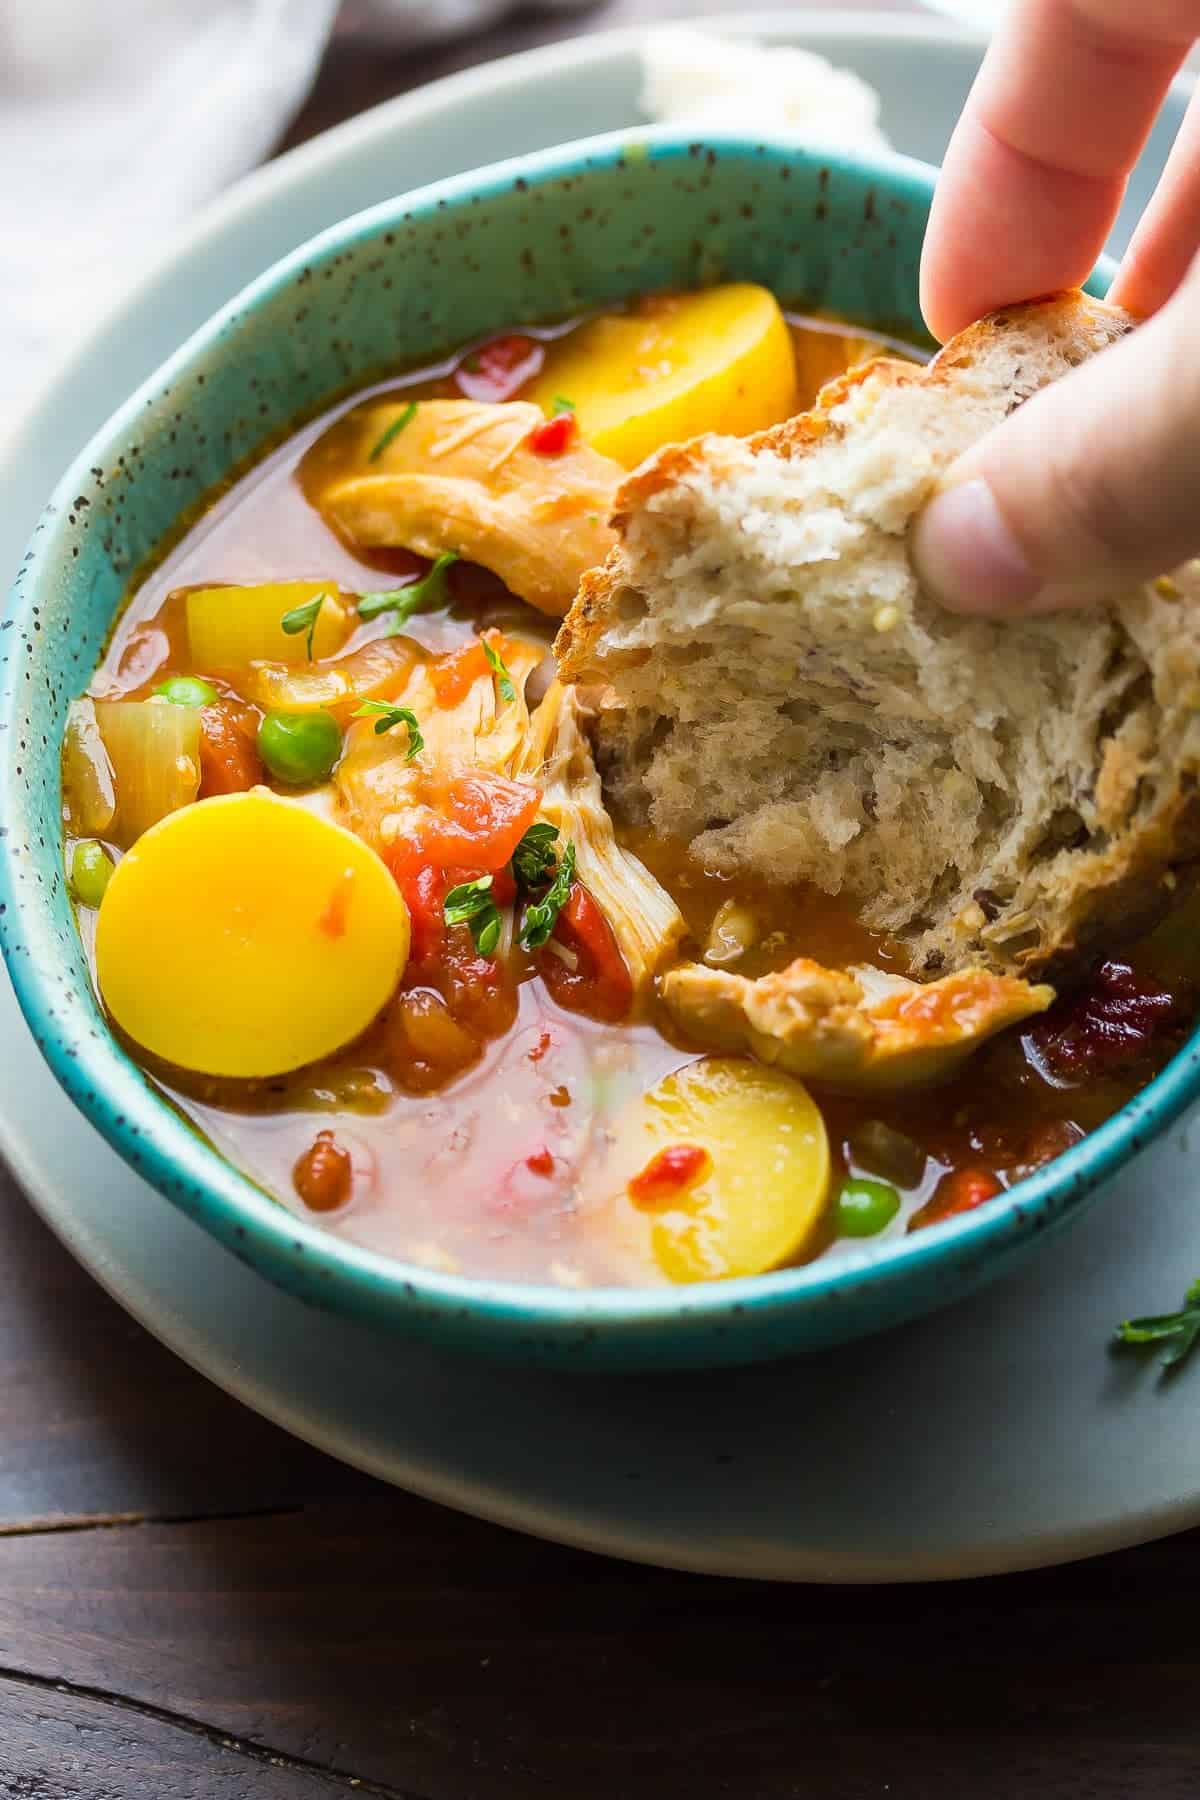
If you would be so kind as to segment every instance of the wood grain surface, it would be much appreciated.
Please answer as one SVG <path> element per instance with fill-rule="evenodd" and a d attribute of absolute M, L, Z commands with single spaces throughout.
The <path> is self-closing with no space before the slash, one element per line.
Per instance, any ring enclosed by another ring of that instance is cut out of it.
<path fill-rule="evenodd" d="M 404 1800 L 710 1800 L 876 1800 L 1192 1800 L 1200 1791 L 1200 1533 L 1065 1570 L 953 1586 L 838 1590 L 759 1586 L 644 1570 L 538 1543 L 390 1491 L 304 1447 L 214 1389 L 131 1322 L 65 1254 L 0 1171 L 0 1800 L 297 1800 L 354 1793 Z M 528 15 L 473 40 L 413 59 L 338 38 L 290 143 L 431 76 L 587 25 Z M 698 5 L 625 0 L 590 15 L 596 25 L 702 10 Z"/>

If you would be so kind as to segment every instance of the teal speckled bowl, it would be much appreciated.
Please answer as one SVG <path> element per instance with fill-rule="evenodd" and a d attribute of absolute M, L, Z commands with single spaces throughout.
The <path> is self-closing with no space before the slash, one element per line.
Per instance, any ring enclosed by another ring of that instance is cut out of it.
<path fill-rule="evenodd" d="M 434 186 L 354 217 L 273 268 L 196 334 L 102 429 L 60 484 L 40 520 L 0 627 L 0 728 L 5 746 L 0 804 L 0 940 L 23 1012 L 63 1089 L 131 1165 L 241 1258 L 291 1293 L 353 1316 L 470 1349 L 583 1365 L 662 1366 L 747 1361 L 854 1337 L 924 1312 L 1003 1272 L 1048 1231 L 1077 1216 L 1100 1184 L 1200 1091 L 1200 1053 L 1192 1044 L 1144 1094 L 1080 1145 L 1015 1191 L 932 1233 L 767 1277 L 682 1289 L 576 1291 L 451 1277 L 389 1261 L 332 1237 L 276 1205 L 192 1133 L 112 1039 L 94 999 L 64 883 L 60 849 L 59 749 L 67 704 L 86 687 L 133 574 L 184 512 L 268 440 L 345 388 L 507 325 L 551 321 L 649 288 L 741 277 L 766 283 L 789 302 L 906 335 L 920 334 L 916 272 L 934 172 L 900 157 L 873 161 L 725 138 L 697 142 L 659 131 L 580 144 Z"/>

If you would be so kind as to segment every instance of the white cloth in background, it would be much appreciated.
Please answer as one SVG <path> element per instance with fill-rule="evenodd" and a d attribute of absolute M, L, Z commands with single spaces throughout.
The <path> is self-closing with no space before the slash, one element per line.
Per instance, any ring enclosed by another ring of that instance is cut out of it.
<path fill-rule="evenodd" d="M 82 334 L 184 218 L 268 155 L 307 93 L 339 8 L 339 0 L 0 0 L 0 231 L 4 278 L 0 285 L 0 398 L 9 419 L 71 341 Z M 399 46 L 477 26 L 510 9 L 515 0 L 352 0 L 346 14 Z M 541 0 L 542 7 L 574 7 L 581 0 Z"/>
<path fill-rule="evenodd" d="M 340 0 L 0 0 L 0 225 L 4 278 L 0 285 L 0 399 L 9 422 L 72 340 L 81 336 L 187 215 L 265 158 L 312 84 Z M 859 78 L 799 49 L 759 48 L 677 28 L 647 33 L 645 108 L 650 117 L 730 125 L 787 126 L 826 142 L 880 144 L 877 97 Z M 515 0 L 347 0 L 343 26 L 364 28 L 395 46 L 481 26 L 513 6 Z M 535 0 L 541 10 L 577 10 L 589 0 Z"/>
<path fill-rule="evenodd" d="M 0 0 L 0 232 L 5 280 L 0 285 L 0 390 L 7 409 L 33 385 L 54 352 L 81 332 L 180 219 L 265 155 L 308 89 L 333 20 L 338 0 Z"/>

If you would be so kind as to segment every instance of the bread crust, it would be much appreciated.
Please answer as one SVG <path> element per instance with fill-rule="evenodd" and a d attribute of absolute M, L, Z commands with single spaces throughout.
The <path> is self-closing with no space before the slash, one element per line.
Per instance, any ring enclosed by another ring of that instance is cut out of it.
<path fill-rule="evenodd" d="M 1038 309 L 1050 329 L 1099 339 L 1092 350 L 1106 347 L 1135 328 L 1129 314 L 1074 289 L 986 316 L 953 338 L 924 366 L 882 356 L 856 366 L 823 386 L 811 409 L 744 440 L 753 452 L 768 450 L 793 461 L 824 439 L 831 427 L 831 415 L 869 379 L 897 388 L 915 385 L 952 391 L 957 380 L 1033 307 Z M 619 540 L 601 565 L 585 573 L 553 647 L 561 678 L 565 683 L 587 683 L 597 678 L 591 666 L 611 616 L 616 594 L 627 578 L 624 543 L 632 518 L 655 497 L 694 472 L 718 470 L 726 438 L 710 434 L 683 444 L 669 446 L 640 466 L 619 486 L 608 522 Z"/>
<path fill-rule="evenodd" d="M 982 870 L 974 888 L 967 880 L 956 912 L 887 925 L 909 943 L 913 973 L 925 979 L 977 964 L 1002 973 L 1064 977 L 1102 945 L 1142 928 L 1169 905 L 1173 870 L 1200 856 L 1200 629 L 1171 618 L 1168 596 L 1200 621 L 1200 565 L 1191 566 L 1105 609 L 1145 661 L 1153 696 L 1141 708 L 1141 738 L 1097 729 L 1096 762 L 1086 794 L 1087 840 L 1077 853 L 1054 843 L 1029 850 L 1036 905 L 1020 905 L 1007 893 L 997 904 Z M 563 681 L 608 689 L 601 706 L 610 717 L 621 714 L 623 674 L 654 652 L 629 648 L 612 655 L 612 641 L 650 560 L 641 547 L 687 485 L 746 482 L 747 456 L 780 459 L 801 469 L 817 452 L 854 444 L 861 420 L 906 388 L 932 397 L 951 414 L 974 406 L 981 421 L 976 437 L 1043 384 L 1026 352 L 1033 338 L 1053 345 L 1059 365 L 1080 363 L 1134 329 L 1129 315 L 1077 291 L 992 314 L 954 338 L 925 368 L 886 358 L 864 364 L 825 386 L 811 410 L 742 442 L 712 436 L 667 449 L 633 473 L 617 492 L 612 520 L 619 541 L 603 565 L 585 575 L 554 646 Z M 998 371 L 1008 384 L 1005 392 L 995 390 Z M 686 544 L 687 522 L 674 528 Z"/>

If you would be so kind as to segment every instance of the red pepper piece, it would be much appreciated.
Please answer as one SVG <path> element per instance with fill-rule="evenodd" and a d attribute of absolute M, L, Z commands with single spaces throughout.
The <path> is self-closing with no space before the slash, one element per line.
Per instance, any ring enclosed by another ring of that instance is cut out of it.
<path fill-rule="evenodd" d="M 576 428 L 575 417 L 570 411 L 561 411 L 535 428 L 529 438 L 530 449 L 544 456 L 558 456 L 566 451 L 573 439 Z"/>
<path fill-rule="evenodd" d="M 667 1204 L 695 1185 L 711 1171 L 712 1161 L 709 1151 L 699 1146 L 680 1144 L 662 1149 L 653 1156 L 642 1171 L 628 1183 L 628 1192 L 635 1205 L 645 1209 L 651 1209 Z"/>
<path fill-rule="evenodd" d="M 199 754 L 201 775 L 200 798 L 243 792 L 265 781 L 266 775 L 255 745 L 259 719 L 255 710 L 236 701 L 222 700 L 206 705 L 201 711 Z"/>

